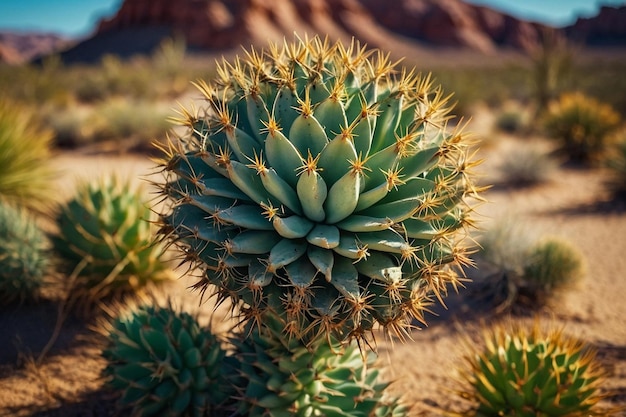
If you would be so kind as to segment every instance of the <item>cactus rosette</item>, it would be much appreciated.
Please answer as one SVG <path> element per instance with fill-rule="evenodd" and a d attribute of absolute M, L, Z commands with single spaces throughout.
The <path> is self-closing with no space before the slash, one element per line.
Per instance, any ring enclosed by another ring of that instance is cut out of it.
<path fill-rule="evenodd" d="M 340 341 L 367 336 L 377 323 L 390 332 L 404 336 L 416 320 L 424 321 L 423 314 L 433 295 L 441 300 L 450 285 L 459 284 L 459 267 L 469 261 L 463 240 L 471 223 L 471 208 L 466 198 L 479 192 L 472 180 L 471 142 L 459 131 L 446 129 L 450 108 L 440 88 L 434 88 L 430 78 L 397 71 L 386 55 L 365 49 L 354 43 L 347 48 L 340 43 L 332 45 L 317 38 L 271 46 L 266 52 L 248 51 L 246 57 L 218 65 L 218 77 L 213 83 L 197 82 L 205 105 L 181 110 L 178 120 L 188 131 L 165 147 L 161 163 L 166 179 L 158 185 L 170 203 L 162 213 L 162 238 L 181 247 L 185 260 L 198 263 L 206 272 L 196 286 L 203 289 L 212 285 L 220 301 L 230 299 L 241 306 L 242 320 L 263 325 L 263 315 L 269 311 L 280 315 L 289 334 L 300 339 L 330 333 Z"/>
<path fill-rule="evenodd" d="M 84 291 L 89 298 L 99 298 L 120 292 L 140 289 L 151 283 L 158 283 L 172 278 L 172 273 L 161 258 L 165 250 L 164 246 L 153 242 L 153 229 L 150 220 L 152 214 L 150 208 L 143 203 L 140 190 L 134 190 L 129 182 L 124 182 L 115 177 L 105 177 L 100 180 L 84 184 L 78 191 L 73 199 L 63 206 L 57 216 L 58 232 L 53 238 L 54 246 L 68 272 L 78 277 L 78 281 L 72 290 L 76 292 Z"/>
<path fill-rule="evenodd" d="M 609 415 L 595 406 L 603 397 L 597 390 L 605 377 L 605 373 L 595 357 L 595 351 L 573 337 L 565 336 L 561 330 L 541 330 L 537 322 L 534 327 L 529 331 L 519 326 L 508 329 L 503 326 L 498 326 L 485 332 L 485 348 L 480 352 L 474 354 L 475 344 L 469 348 L 473 351 L 465 357 L 467 365 L 462 371 L 462 382 L 465 388 L 460 394 L 474 403 L 474 408 L 463 415 L 483 417 L 498 416 L 543 417 L 567 416 L 572 417 L 581 416 Z"/>
<path fill-rule="evenodd" d="M 219 341 L 214 335 L 200 327 L 195 317 L 185 312 L 178 312 L 169 307 L 141 306 L 127 314 L 123 314 L 105 327 L 108 344 L 102 355 L 109 363 L 104 371 L 108 386 L 122 393 L 117 403 L 120 409 L 130 409 L 133 416 L 153 416 L 172 415 L 204 416 L 218 409 L 231 395 L 226 377 L 220 373 L 229 369 L 224 363 L 227 359 Z"/>

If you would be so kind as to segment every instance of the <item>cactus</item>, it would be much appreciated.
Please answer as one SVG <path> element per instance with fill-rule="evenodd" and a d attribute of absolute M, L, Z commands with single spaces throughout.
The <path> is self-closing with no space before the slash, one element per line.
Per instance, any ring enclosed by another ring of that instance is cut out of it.
<path fill-rule="evenodd" d="M 162 238 L 181 247 L 184 259 L 207 270 L 197 288 L 213 287 L 219 299 L 242 303 L 242 320 L 263 324 L 262 315 L 270 311 L 284 318 L 293 337 L 304 339 L 330 333 L 340 341 L 364 337 L 377 324 L 402 337 L 420 319 L 432 295 L 442 300 L 449 286 L 458 284 L 458 268 L 469 261 L 463 239 L 472 222 L 466 197 L 480 192 L 473 182 L 469 139 L 458 129 L 450 132 L 446 127 L 450 109 L 440 88 L 434 88 L 431 79 L 396 69 L 386 56 L 353 43 L 348 48 L 339 43 L 332 45 L 317 38 L 271 46 L 266 52 L 249 51 L 232 63 L 222 62 L 215 83 L 196 82 L 206 104 L 201 108 L 181 109 L 178 123 L 187 127 L 187 132 L 164 148 L 161 163 L 165 179 L 157 184 L 170 205 L 162 210 Z"/>
<path fill-rule="evenodd" d="M 50 264 L 47 239 L 36 223 L 34 217 L 23 208 L 15 208 L 0 202 L 0 305 L 8 304 L 17 300 L 22 301 L 32 300 L 36 298 L 43 284 L 44 278 Z"/>
<path fill-rule="evenodd" d="M 218 339 L 208 331 L 200 328 L 196 318 L 185 312 L 177 312 L 171 307 L 141 306 L 130 313 L 119 317 L 106 327 L 107 345 L 101 355 L 109 362 L 103 372 L 107 379 L 107 386 L 122 393 L 118 401 L 119 409 L 131 409 L 132 416 L 198 416 L 215 415 L 221 404 L 231 396 L 226 377 L 220 373 L 230 368 L 223 364 L 229 361 Z"/>
<path fill-rule="evenodd" d="M 150 221 L 151 211 L 142 201 L 140 192 L 132 189 L 131 184 L 113 177 L 82 185 L 72 200 L 62 207 L 57 217 L 59 231 L 53 238 L 54 248 L 62 259 L 64 267 L 78 279 L 73 289 L 78 294 L 82 292 L 89 298 L 101 298 L 115 293 L 139 289 L 150 283 L 156 283 L 171 278 L 171 272 L 161 258 L 164 252 L 163 245 L 153 243 L 153 236 Z"/>
<path fill-rule="evenodd" d="M 579 93 L 568 93 L 561 96 L 558 101 L 554 101 L 549 106 L 545 121 L 545 126 L 548 134 L 559 141 L 560 151 L 573 162 L 580 163 L 588 163 L 595 162 L 606 150 L 609 134 L 619 126 L 620 120 L 619 114 L 609 105 Z"/>
<path fill-rule="evenodd" d="M 50 208 L 53 197 L 51 184 L 54 174 L 54 170 L 49 163 L 51 154 L 50 147 L 53 137 L 52 132 L 40 126 L 32 110 L 5 100 L 0 100 L 0 200 L 16 205 L 20 205 L 39 212 L 45 212 Z"/>
<path fill-rule="evenodd" d="M 335 340 L 321 338 L 311 345 L 306 345 L 294 338 L 290 338 L 283 332 L 284 324 L 274 315 L 267 315 L 265 329 L 256 328 L 232 340 L 240 368 L 239 373 L 245 385 L 239 387 L 237 415 L 253 417 L 268 416 L 356 416 L 399 417 L 406 416 L 407 408 L 394 399 L 382 394 L 388 383 L 379 382 L 379 370 L 374 367 L 374 354 L 365 360 L 355 345 L 342 346 Z"/>
<path fill-rule="evenodd" d="M 485 349 L 479 353 L 472 352 L 465 357 L 468 366 L 462 370 L 462 381 L 466 389 L 460 394 L 474 403 L 474 408 L 463 415 L 491 417 L 495 416 L 542 417 L 608 415 L 595 413 L 596 405 L 602 397 L 597 390 L 604 378 L 605 373 L 596 360 L 594 351 L 577 339 L 565 336 L 561 330 L 542 331 L 537 322 L 529 332 L 521 326 L 508 329 L 503 326 L 497 326 L 493 329 L 485 332 Z"/>

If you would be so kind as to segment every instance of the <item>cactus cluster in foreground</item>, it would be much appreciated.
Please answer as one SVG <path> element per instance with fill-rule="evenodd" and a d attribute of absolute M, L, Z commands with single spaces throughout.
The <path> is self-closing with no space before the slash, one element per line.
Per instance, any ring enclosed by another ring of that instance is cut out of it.
<path fill-rule="evenodd" d="M 440 299 L 459 281 L 458 268 L 469 261 L 463 239 L 472 222 L 467 197 L 480 191 L 473 185 L 471 144 L 462 132 L 447 129 L 450 107 L 441 89 L 434 87 L 430 79 L 400 69 L 381 53 L 367 50 L 354 43 L 348 47 L 312 38 L 258 52 L 253 50 L 232 62 L 221 63 L 216 81 L 196 83 L 205 100 L 196 108 L 182 109 L 178 122 L 188 130 L 169 144 L 160 162 L 166 178 L 159 185 L 168 204 L 162 213 L 162 238 L 181 247 L 184 259 L 199 264 L 206 272 L 196 287 L 213 288 L 220 302 L 229 299 L 241 307 L 242 320 L 263 325 L 263 315 L 269 311 L 281 317 L 287 332 L 295 338 L 313 338 L 319 334 L 331 334 L 341 340 L 364 337 L 377 324 L 402 337 L 416 320 L 424 321 L 423 313 L 433 294 Z"/>
<path fill-rule="evenodd" d="M 595 412 L 597 404 L 602 397 L 597 390 L 605 375 L 595 356 L 595 352 L 579 340 L 566 336 L 559 330 L 542 331 L 537 323 L 529 332 L 520 326 L 509 329 L 499 325 L 485 334 L 485 347 L 483 351 L 471 353 L 465 357 L 468 365 L 463 371 L 463 379 L 466 389 L 461 395 L 475 403 L 475 407 L 465 415 L 483 417 L 500 416 L 539 417 L 610 415 Z"/>
<path fill-rule="evenodd" d="M 170 307 L 142 306 L 133 310 L 130 314 L 122 315 L 106 326 L 108 344 L 102 355 L 109 362 L 104 372 L 109 386 L 121 392 L 118 404 L 120 409 L 130 409 L 133 416 L 201 416 L 212 415 L 233 392 L 225 382 L 227 377 L 219 373 L 228 368 L 224 364 L 226 352 L 222 348 L 219 340 L 210 332 L 201 328 L 194 317 L 184 312 L 177 312 Z"/>
<path fill-rule="evenodd" d="M 286 338 L 283 332 L 283 323 L 275 316 L 267 315 L 264 329 L 254 329 L 249 336 L 243 335 L 232 339 L 239 369 L 238 415 L 251 417 L 272 416 L 322 416 L 405 417 L 408 409 L 395 398 L 385 395 L 384 391 L 389 384 L 380 381 L 379 370 L 374 366 L 375 356 L 370 354 L 365 361 L 356 345 L 343 346 L 334 340 L 319 339 L 309 346 L 294 338 Z"/>

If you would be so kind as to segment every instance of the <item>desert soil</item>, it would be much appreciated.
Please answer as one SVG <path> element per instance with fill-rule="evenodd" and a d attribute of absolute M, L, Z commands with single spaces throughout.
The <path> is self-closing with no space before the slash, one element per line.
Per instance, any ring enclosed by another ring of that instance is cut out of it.
<path fill-rule="evenodd" d="M 546 184 L 530 189 L 495 187 L 484 195 L 489 201 L 478 209 L 481 227 L 507 215 L 539 235 L 555 235 L 567 239 L 584 253 L 588 267 L 586 276 L 579 285 L 560 294 L 546 306 L 535 309 L 544 322 L 564 326 L 566 333 L 580 338 L 597 347 L 599 359 L 611 374 L 601 390 L 610 396 L 603 403 L 607 405 L 626 405 L 626 304 L 626 210 L 610 200 L 605 185 L 606 173 L 599 169 L 587 170 L 561 168 Z M 105 364 L 99 355 L 102 338 L 92 330 L 92 325 L 73 317 L 68 320 L 53 348 L 39 364 L 35 360 L 51 334 L 55 321 L 57 305 L 53 300 L 44 300 L 38 304 L 0 309 L 0 331 L 3 341 L 0 351 L 0 416 L 109 416 L 113 409 L 113 395 L 104 389 L 100 374 Z M 461 288 L 460 295 L 449 297 L 448 310 L 437 308 L 440 316 L 428 317 L 429 327 L 413 331 L 413 341 L 389 343 L 383 336 L 378 337 L 379 358 L 387 377 L 395 381 L 390 388 L 391 392 L 402 396 L 413 408 L 413 415 L 438 416 L 442 409 L 461 411 L 464 405 L 451 392 L 457 368 L 465 351 L 459 341 L 468 335 L 476 334 L 479 323 L 510 318 L 506 316 L 496 316 L 485 306 L 471 305 L 468 311 Z M 56 184 L 60 199 L 70 198 L 77 183 L 108 173 L 116 173 L 144 183 L 154 164 L 144 156 L 121 156 L 91 155 L 74 152 L 57 154 L 53 163 L 63 170 Z M 228 329 L 228 321 L 220 314 L 211 314 L 210 302 L 199 306 L 199 296 L 186 288 L 195 281 L 183 276 L 160 293 L 160 300 L 166 292 L 176 304 L 190 311 L 198 311 L 203 325 L 211 320 L 221 330 Z M 524 140 L 497 136 L 480 154 L 487 161 L 481 168 L 485 183 L 497 183 L 497 160 L 503 152 L 525 145 Z M 532 320 L 528 317 L 514 316 L 512 320 Z"/>

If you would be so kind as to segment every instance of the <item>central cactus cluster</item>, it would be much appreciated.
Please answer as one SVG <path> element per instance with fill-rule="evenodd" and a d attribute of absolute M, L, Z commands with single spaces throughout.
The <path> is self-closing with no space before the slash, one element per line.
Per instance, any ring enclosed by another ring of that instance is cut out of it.
<path fill-rule="evenodd" d="M 264 331 L 253 330 L 249 337 L 234 337 L 232 341 L 239 366 L 238 374 L 240 381 L 236 389 L 240 392 L 236 415 L 252 417 L 273 416 L 340 416 L 405 417 L 409 409 L 396 398 L 384 394 L 389 383 L 381 382 L 373 354 L 365 360 L 355 345 L 342 346 L 335 341 L 319 340 L 308 347 L 296 339 L 285 340 L 282 322 L 273 315 L 268 314 Z"/>
<path fill-rule="evenodd" d="M 251 49 L 244 57 L 218 65 L 218 76 L 213 83 L 195 83 L 204 96 L 201 104 L 180 111 L 178 123 L 186 127 L 186 133 L 166 146 L 161 164 L 166 178 L 159 186 L 168 202 L 162 216 L 162 238 L 181 247 L 186 261 L 196 262 L 206 271 L 196 286 L 201 289 L 214 288 L 220 302 L 230 299 L 241 307 L 242 321 L 263 325 L 264 314 L 269 311 L 281 317 L 286 333 L 299 339 L 331 334 L 339 340 L 364 337 L 377 324 L 402 337 L 417 319 L 421 321 L 433 294 L 441 300 L 450 286 L 459 284 L 459 268 L 469 261 L 463 241 L 472 222 L 466 197 L 479 193 L 472 180 L 471 143 L 461 131 L 447 129 L 450 107 L 441 89 L 434 87 L 430 79 L 400 69 L 384 55 L 357 45 L 330 44 L 316 37 L 272 47 L 261 53 Z"/>

